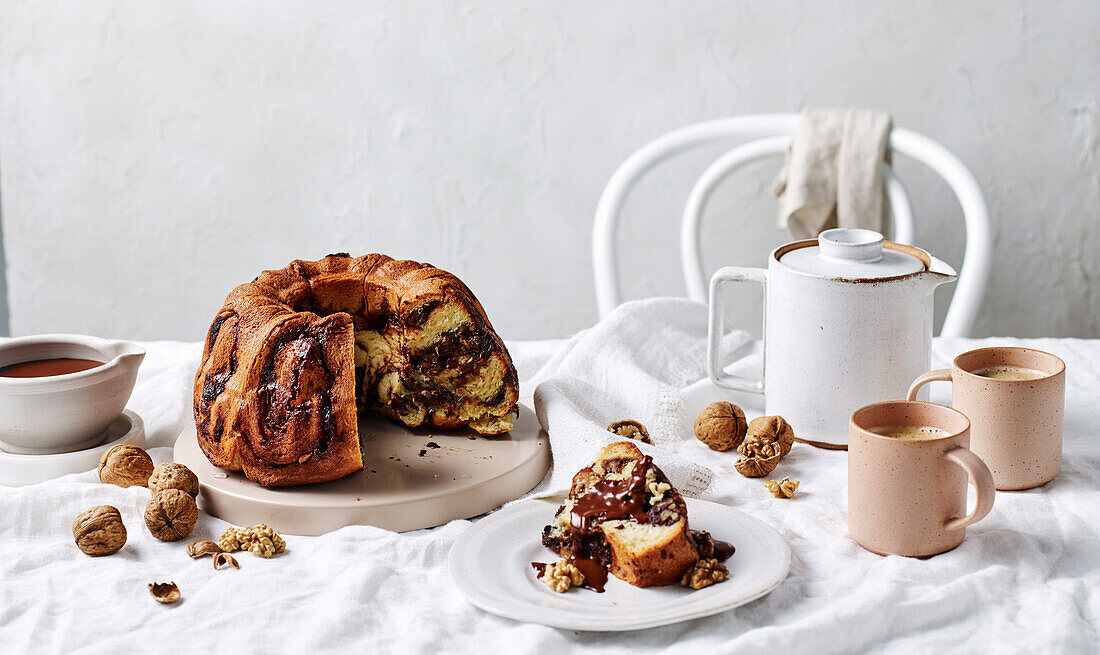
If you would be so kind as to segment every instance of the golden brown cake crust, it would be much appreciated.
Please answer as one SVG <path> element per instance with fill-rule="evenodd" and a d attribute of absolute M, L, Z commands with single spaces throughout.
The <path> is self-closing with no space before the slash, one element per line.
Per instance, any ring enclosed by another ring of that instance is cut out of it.
<path fill-rule="evenodd" d="M 264 485 L 293 485 L 334 480 L 363 468 L 357 432 L 355 336 L 357 330 L 384 330 L 397 337 L 413 331 L 435 304 L 446 302 L 461 304 L 481 339 L 481 357 L 496 358 L 503 373 L 502 391 L 493 410 L 507 417 L 493 424 L 478 423 L 472 427 L 490 435 L 510 428 L 510 413 L 518 400 L 518 381 L 510 357 L 476 297 L 457 277 L 429 265 L 373 254 L 355 258 L 340 253 L 315 261 L 296 260 L 283 269 L 263 272 L 253 281 L 234 288 L 210 326 L 195 381 L 194 406 L 199 445 L 214 465 L 230 470 L 243 470 L 249 479 Z M 454 429 L 474 422 L 447 405 L 446 399 L 432 398 L 438 410 L 424 416 L 424 425 Z M 386 365 L 393 369 L 410 366 L 396 357 Z"/>

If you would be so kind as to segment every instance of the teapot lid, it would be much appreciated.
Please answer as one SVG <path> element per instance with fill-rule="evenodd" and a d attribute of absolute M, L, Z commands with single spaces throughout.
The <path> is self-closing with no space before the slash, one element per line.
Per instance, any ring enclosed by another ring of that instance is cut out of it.
<path fill-rule="evenodd" d="M 837 228 L 824 231 L 819 236 L 816 245 L 811 243 L 777 254 L 783 264 L 801 273 L 823 277 L 858 279 L 891 278 L 928 270 L 925 262 L 909 253 L 885 246 L 885 240 L 882 234 L 868 229 Z"/>

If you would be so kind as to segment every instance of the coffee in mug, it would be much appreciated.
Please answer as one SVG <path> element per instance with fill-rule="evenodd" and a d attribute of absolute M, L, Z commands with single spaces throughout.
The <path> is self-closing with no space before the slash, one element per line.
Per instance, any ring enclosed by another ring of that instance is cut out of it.
<path fill-rule="evenodd" d="M 870 431 L 876 434 L 902 440 L 919 440 L 940 438 L 948 435 L 948 433 L 938 428 L 931 426 L 905 425 L 898 425 L 896 426 L 887 426 L 870 428 Z"/>
<path fill-rule="evenodd" d="M 848 458 L 848 526 L 851 537 L 864 548 L 878 554 L 926 557 L 950 550 L 964 541 L 965 527 L 987 516 L 992 507 L 995 493 L 993 478 L 985 464 L 969 449 L 970 422 L 963 413 L 945 406 L 923 402 L 891 401 L 864 406 L 851 415 Z M 977 490 L 976 506 L 972 512 L 966 513 L 968 477 Z"/>
<path fill-rule="evenodd" d="M 1020 367 L 1008 366 L 992 366 L 982 368 L 972 371 L 973 374 L 978 376 L 992 379 L 1013 380 L 1032 380 L 1048 376 L 1045 372 Z"/>
<path fill-rule="evenodd" d="M 952 406 L 971 419 L 971 449 L 990 467 L 998 490 L 1028 489 L 1044 484 L 1057 476 L 1061 468 L 1065 387 L 1065 364 L 1059 357 L 1042 351 L 1019 347 L 989 347 L 966 352 L 955 358 L 950 369 L 935 370 L 918 377 L 909 388 L 908 399 L 913 400 L 921 386 L 932 381 L 952 381 Z"/>

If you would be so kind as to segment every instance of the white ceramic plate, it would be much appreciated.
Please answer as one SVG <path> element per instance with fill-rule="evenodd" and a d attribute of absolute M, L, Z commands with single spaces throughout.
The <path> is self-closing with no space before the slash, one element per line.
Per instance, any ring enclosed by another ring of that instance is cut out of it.
<path fill-rule="evenodd" d="M 592 631 L 623 631 L 667 625 L 723 612 L 762 597 L 780 584 L 789 571 L 791 553 L 788 544 L 775 530 L 760 521 L 724 505 L 686 498 L 692 529 L 709 531 L 714 537 L 732 543 L 737 550 L 726 563 L 731 575 L 727 581 L 698 591 L 676 586 L 641 589 L 610 576 L 603 594 L 579 588 L 560 595 L 538 580 L 530 562 L 552 562 L 559 558 L 540 544 L 541 529 L 551 520 L 560 503 L 544 500 L 532 500 L 512 505 L 478 521 L 456 540 L 449 553 L 449 571 L 456 585 L 474 605 L 499 616 L 566 629 Z"/>
<path fill-rule="evenodd" d="M 73 452 L 52 454 L 36 454 L 30 455 L 9 453 L 0 449 L 0 486 L 17 486 L 34 484 L 72 473 L 79 473 L 97 468 L 102 454 L 115 445 L 128 444 L 144 447 L 146 442 L 144 424 L 140 416 L 130 409 L 126 409 L 108 427 L 99 445 Z"/>

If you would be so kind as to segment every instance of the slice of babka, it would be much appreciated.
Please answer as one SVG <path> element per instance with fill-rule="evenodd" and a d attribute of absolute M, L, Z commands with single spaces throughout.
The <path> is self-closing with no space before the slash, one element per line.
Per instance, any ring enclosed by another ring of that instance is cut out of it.
<path fill-rule="evenodd" d="M 518 399 L 518 377 L 508 352 L 472 291 L 455 276 L 430 265 L 375 254 L 356 258 L 341 253 L 316 261 L 296 261 L 278 271 L 268 271 L 231 291 L 209 330 L 194 387 L 194 410 L 200 448 L 214 465 L 230 470 L 242 470 L 249 479 L 264 485 L 293 485 L 333 480 L 363 468 L 357 430 L 357 411 L 377 412 L 413 427 L 456 428 L 466 426 L 484 436 L 509 432 Z"/>
<path fill-rule="evenodd" d="M 560 507 L 551 523 L 543 529 L 542 544 L 579 568 L 588 586 L 600 591 L 607 572 L 635 586 L 644 587 L 674 584 L 699 558 L 699 553 L 689 529 L 686 504 L 661 470 L 631 442 L 617 442 L 604 447 L 591 465 L 581 470 L 574 476 L 567 502 Z"/>

